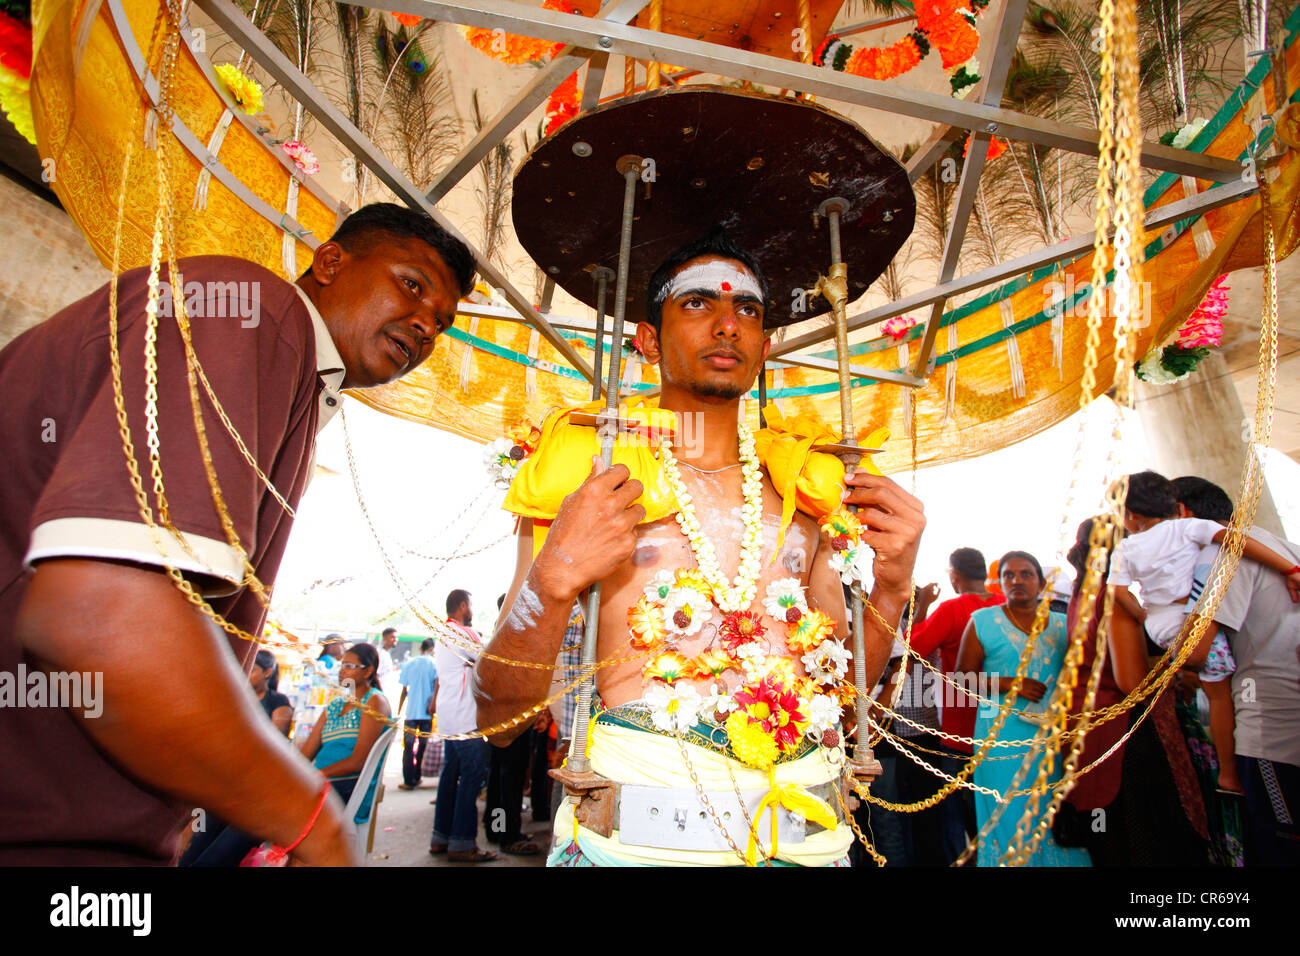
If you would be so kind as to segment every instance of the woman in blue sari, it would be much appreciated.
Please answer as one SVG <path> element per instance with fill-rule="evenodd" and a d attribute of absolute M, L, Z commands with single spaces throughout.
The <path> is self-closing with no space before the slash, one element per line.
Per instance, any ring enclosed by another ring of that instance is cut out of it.
<path fill-rule="evenodd" d="M 1045 583 L 1040 563 L 1027 552 L 1011 551 L 998 561 L 1000 582 L 1007 603 L 974 611 L 964 633 L 956 667 L 959 674 L 983 673 L 992 679 L 982 681 L 983 695 L 1001 705 L 1016 673 L 1036 614 L 1039 595 Z M 1045 714 L 1049 687 L 1055 685 L 1069 644 L 1064 615 L 1053 612 L 1035 647 L 1013 709 L 1031 714 Z M 1029 798 L 1021 796 L 1010 799 L 993 829 L 982 837 L 978 850 L 978 866 L 996 866 L 1011 843 Z M 1030 747 L 1011 748 L 997 747 L 976 768 L 972 777 L 975 784 L 1006 794 Z M 1091 866 L 1087 850 L 1058 846 L 1049 828 L 1025 865 L 1049 867 Z M 998 740 L 1031 740 L 1039 729 L 1039 725 L 1012 712 L 998 731 Z M 976 818 L 981 831 L 1000 804 L 993 796 L 975 791 Z M 999 709 L 983 702 L 976 717 L 975 738 L 987 738 Z M 1026 789 L 1036 781 L 1041 760 L 1039 756 L 1016 789 Z M 1047 779 L 1049 786 L 1060 779 L 1060 755 Z M 1050 791 L 1038 800 L 1040 814 L 1050 801 Z"/>

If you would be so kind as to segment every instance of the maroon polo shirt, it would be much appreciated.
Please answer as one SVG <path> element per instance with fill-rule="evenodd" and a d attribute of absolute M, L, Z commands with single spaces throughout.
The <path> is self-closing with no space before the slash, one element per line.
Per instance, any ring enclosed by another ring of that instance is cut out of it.
<path fill-rule="evenodd" d="M 0 390 L 7 408 L 0 422 L 0 446 L 8 450 L 0 503 L 0 670 L 35 669 L 17 642 L 13 625 L 36 561 L 55 556 L 125 560 L 153 566 L 164 564 L 140 515 L 128 475 L 114 404 L 109 345 L 109 289 L 107 285 L 20 336 L 0 352 Z M 258 265 L 232 257 L 208 256 L 181 260 L 195 351 L 228 416 L 265 474 L 294 507 L 310 478 L 320 380 L 312 315 L 293 285 Z M 133 781 L 99 750 L 66 709 L 0 707 L 0 864 L 172 864 L 192 809 Z M 200 559 L 197 563 L 165 531 L 160 535 L 173 563 L 201 586 L 215 610 L 244 630 L 259 634 L 265 614 L 255 596 L 238 585 L 240 573 L 212 501 L 194 428 L 182 341 L 172 317 L 162 317 L 158 329 L 158 418 L 162 473 L 171 516 Z M 261 582 L 273 583 L 293 521 L 258 479 L 201 391 L 203 420 L 218 480 L 237 533 Z M 147 268 L 128 271 L 119 280 L 119 341 L 127 416 L 142 477 L 156 518 L 145 428 L 145 316 Z M 231 637 L 232 651 L 245 666 L 257 647 Z M 149 608 L 139 608 L 139 640 L 149 641 Z"/>

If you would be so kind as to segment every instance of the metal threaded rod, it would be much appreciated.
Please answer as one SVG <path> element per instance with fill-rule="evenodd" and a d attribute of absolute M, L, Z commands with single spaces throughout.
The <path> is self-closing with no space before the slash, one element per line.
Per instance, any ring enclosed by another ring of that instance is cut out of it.
<path fill-rule="evenodd" d="M 861 758 L 863 745 L 869 736 L 866 731 L 869 712 L 869 699 L 867 695 L 865 661 L 865 627 L 863 602 L 858 592 L 853 590 L 850 602 L 851 646 L 856 696 L 857 744 L 854 751 L 857 758 Z M 855 447 L 856 441 L 851 396 L 850 356 L 847 335 L 846 301 L 839 299 L 834 303 L 835 333 L 842 428 L 842 444 Z M 830 240 L 831 261 L 834 265 L 842 262 L 840 223 L 843 210 L 839 205 L 831 205 L 826 211 Z M 859 456 L 844 456 L 846 470 L 860 462 Z"/>
<path fill-rule="evenodd" d="M 621 157 L 618 166 L 625 179 L 625 186 L 610 358 L 606 388 L 606 416 L 612 418 L 618 415 L 619 383 L 621 375 L 621 346 L 625 317 L 636 184 L 639 178 L 640 157 Z M 567 767 L 578 773 L 588 772 L 590 767 L 586 752 L 594 681 L 588 675 L 579 687 L 572 746 Z M 581 660 L 584 670 L 592 667 L 596 661 L 601 587 L 598 581 L 589 589 Z M 618 431 L 617 424 L 607 423 L 601 427 L 601 457 L 606 469 L 611 465 L 614 442 Z"/>
<path fill-rule="evenodd" d="M 604 353 L 604 338 L 606 314 L 606 304 L 608 280 L 612 275 L 611 271 L 603 266 L 594 270 L 594 277 L 597 284 L 597 314 L 595 340 L 594 369 L 592 383 L 592 401 L 600 398 L 601 383 Z"/>

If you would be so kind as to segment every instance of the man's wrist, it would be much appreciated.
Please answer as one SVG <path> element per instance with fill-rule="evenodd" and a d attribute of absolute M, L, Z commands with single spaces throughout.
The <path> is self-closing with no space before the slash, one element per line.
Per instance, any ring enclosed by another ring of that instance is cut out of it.
<path fill-rule="evenodd" d="M 294 858 L 317 865 L 350 865 L 356 862 L 353 858 L 353 849 L 346 840 L 341 799 L 332 791 L 327 797 L 321 810 L 310 830 L 291 854 Z M 306 819 L 295 822 L 300 831 Z"/>
<path fill-rule="evenodd" d="M 873 607 L 890 627 L 896 629 L 902 617 L 903 612 L 907 605 L 909 597 L 906 592 L 901 593 L 878 586 L 872 589 L 869 599 Z"/>
<path fill-rule="evenodd" d="M 571 606 L 582 591 L 582 587 L 574 587 L 566 581 L 562 570 L 550 567 L 549 556 L 544 548 L 539 554 L 524 583 L 524 588 L 531 590 L 543 603 Z"/>

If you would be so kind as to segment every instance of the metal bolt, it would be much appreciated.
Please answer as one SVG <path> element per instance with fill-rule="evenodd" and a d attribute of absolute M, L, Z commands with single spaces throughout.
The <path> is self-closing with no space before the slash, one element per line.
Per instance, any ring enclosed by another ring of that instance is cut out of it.
<path fill-rule="evenodd" d="M 893 210 L 885 210 L 881 217 L 884 222 L 892 222 L 893 218 Z"/>
<path fill-rule="evenodd" d="M 611 37 L 607 36 L 601 36 L 598 40 L 598 45 L 603 49 L 608 49 L 612 47 L 613 41 Z"/>
<path fill-rule="evenodd" d="M 583 158 L 591 156 L 593 151 L 592 147 L 587 143 L 583 141 L 577 141 L 572 146 L 572 150 L 575 155 Z"/>
<path fill-rule="evenodd" d="M 548 274 L 552 275 L 556 275 L 560 272 L 560 268 L 557 266 L 551 266 L 547 268 Z"/>
<path fill-rule="evenodd" d="M 998 130 L 998 124 L 995 122 L 989 122 L 985 127 L 985 132 L 992 133 L 996 133 Z"/>

